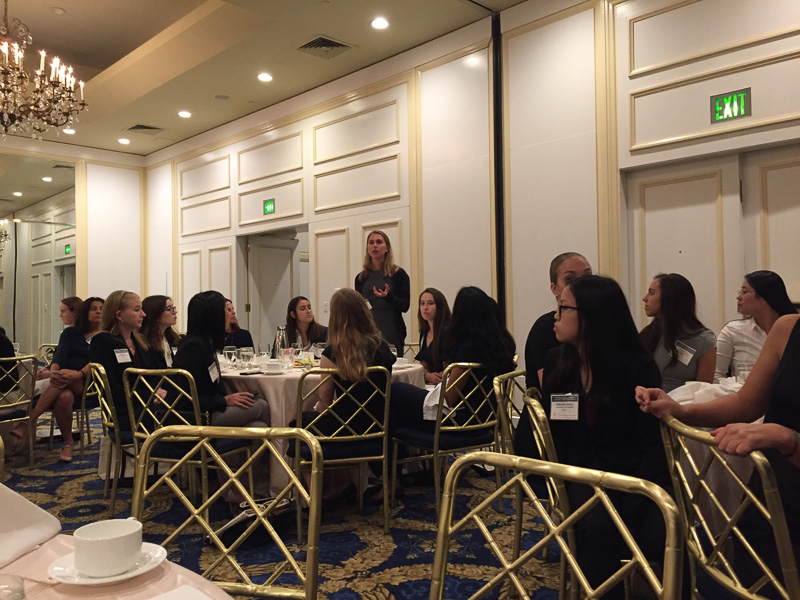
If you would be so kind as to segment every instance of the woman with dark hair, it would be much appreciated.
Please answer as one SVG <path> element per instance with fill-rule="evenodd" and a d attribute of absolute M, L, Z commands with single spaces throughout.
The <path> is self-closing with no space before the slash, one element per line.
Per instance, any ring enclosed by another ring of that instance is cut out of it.
<path fill-rule="evenodd" d="M 286 325 L 286 332 L 289 343 L 300 343 L 305 350 L 313 344 L 327 341 L 328 332 L 328 328 L 319 324 L 315 321 L 310 301 L 305 296 L 297 296 L 290 301 L 287 308 Z"/>
<path fill-rule="evenodd" d="M 713 382 L 716 357 L 716 339 L 713 332 L 705 327 L 698 319 L 696 313 L 696 296 L 691 284 L 684 276 L 674 273 L 660 273 L 653 279 L 643 299 L 645 314 L 654 320 L 641 331 L 641 339 L 653 355 L 661 372 L 663 388 L 669 392 L 689 381 Z"/>
<path fill-rule="evenodd" d="M 223 346 L 234 346 L 237 348 L 249 347 L 254 348 L 253 340 L 249 330 L 243 329 L 239 326 L 234 307 L 231 300 L 225 298 L 225 306 L 226 316 L 224 334 L 224 342 Z"/>
<path fill-rule="evenodd" d="M 161 363 L 157 368 L 168 368 L 172 366 L 174 353 L 173 348 L 177 347 L 180 337 L 173 327 L 177 322 L 177 310 L 171 298 L 163 295 L 156 295 L 145 298 L 142 302 L 142 308 L 145 313 L 145 317 L 142 324 L 141 333 Z"/>
<path fill-rule="evenodd" d="M 455 299 L 451 320 L 441 345 L 443 365 L 455 362 L 481 363 L 487 375 L 487 385 L 491 386 L 494 377 L 514 370 L 515 341 L 498 317 L 499 311 L 494 300 L 479 288 L 470 286 L 461 288 Z M 432 417 L 424 409 L 428 391 L 402 382 L 397 382 L 392 384 L 391 420 L 393 429 L 401 427 L 431 432 L 435 430 L 435 410 Z M 470 391 L 462 386 L 475 385 L 474 381 L 466 382 L 462 380 L 461 387 L 455 386 L 448 390 L 446 398 L 448 405 L 452 406 L 458 401 L 459 393 L 465 397 Z M 451 371 L 453 379 L 457 381 L 462 373 L 461 369 L 455 368 Z M 438 395 L 430 397 L 438 402 Z M 486 393 L 492 393 L 487 387 Z"/>
<path fill-rule="evenodd" d="M 194 295 L 188 305 L 187 334 L 179 346 L 173 361 L 173 367 L 186 370 L 194 377 L 201 411 L 211 413 L 211 425 L 220 426 L 237 426 L 268 427 L 270 420 L 270 412 L 266 399 L 256 398 L 250 392 L 239 392 L 223 395 L 220 383 L 220 370 L 217 354 L 222 352 L 225 340 L 225 331 L 227 323 L 226 300 L 218 291 L 206 291 Z"/>
<path fill-rule="evenodd" d="M 418 320 L 420 335 L 419 351 L 415 359 L 421 363 L 425 370 L 424 379 L 426 383 L 435 385 L 441 382 L 443 370 L 443 365 L 441 357 L 441 345 L 443 334 L 450 321 L 452 315 L 444 294 L 435 288 L 426 288 L 420 295 L 419 299 Z"/>
<path fill-rule="evenodd" d="M 151 351 L 145 339 L 139 331 L 145 315 L 140 298 L 135 292 L 117 290 L 108 296 L 103 307 L 101 319 L 101 331 L 92 339 L 89 349 L 89 361 L 101 364 L 105 369 L 119 424 L 122 431 L 130 431 L 131 427 L 123 383 L 123 372 L 128 368 L 154 369 L 160 367 L 155 352 Z"/>
<path fill-rule="evenodd" d="M 74 326 L 78 316 L 78 312 L 83 302 L 80 297 L 73 296 L 62 299 L 59 306 L 59 315 L 65 327 Z"/>
<path fill-rule="evenodd" d="M 63 444 L 59 456 L 60 461 L 68 462 L 72 460 L 73 449 L 72 424 L 73 411 L 80 407 L 89 360 L 89 343 L 100 329 L 101 313 L 104 302 L 102 298 L 92 297 L 82 302 L 77 312 L 75 325 L 63 329 L 51 363 L 49 383 L 37 400 L 31 412 L 31 418 L 35 424 L 44 411 L 51 409 L 63 439 Z M 16 427 L 11 433 L 15 437 L 25 437 L 26 425 Z"/>
<path fill-rule="evenodd" d="M 376 325 L 387 342 L 395 346 L 398 356 L 403 356 L 406 328 L 402 314 L 408 311 L 410 306 L 410 283 L 408 275 L 403 269 L 395 265 L 391 243 L 386 233 L 376 230 L 368 234 L 365 257 L 362 270 L 355 278 L 354 287 L 368 302 Z"/>
<path fill-rule="evenodd" d="M 554 330 L 561 345 L 548 352 L 543 375 L 542 405 L 548 416 L 559 461 L 565 464 L 625 474 L 649 480 L 671 490 L 664 447 L 660 436 L 658 420 L 639 412 L 634 393 L 637 385 L 651 386 L 661 381 L 658 365 L 641 342 L 623 292 L 613 279 L 592 275 L 586 275 L 573 280 L 564 288 L 559 299 Z M 620 560 L 630 553 L 604 509 L 593 509 L 575 528 L 582 569 L 593 586 L 606 579 L 620 567 Z M 656 504 L 629 498 L 622 501 L 611 492 L 611 497 L 633 534 L 648 556 L 655 558 L 660 544 L 663 553 L 664 527 Z M 515 449 L 519 455 L 537 457 L 528 419 L 522 419 L 516 432 Z M 592 489 L 577 485 L 567 487 L 571 507 L 577 508 L 591 496 Z M 607 597 L 623 597 L 621 584 Z M 550 401 L 555 396 L 560 402 Z"/>
<path fill-rule="evenodd" d="M 784 282 L 779 275 L 771 271 L 761 270 L 746 274 L 737 297 L 737 310 L 746 318 L 728 322 L 721 331 L 716 342 L 717 348 L 715 382 L 730 375 L 746 377 L 756 361 L 770 330 L 780 316 L 798 313 L 788 296 Z"/>

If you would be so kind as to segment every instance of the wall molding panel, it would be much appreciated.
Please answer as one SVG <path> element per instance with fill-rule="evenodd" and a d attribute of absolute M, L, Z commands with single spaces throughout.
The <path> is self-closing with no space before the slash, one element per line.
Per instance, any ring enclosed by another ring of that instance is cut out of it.
<path fill-rule="evenodd" d="M 303 142 L 302 131 L 293 134 L 242 150 L 237 153 L 238 183 L 241 184 L 303 169 Z"/>
<path fill-rule="evenodd" d="M 396 154 L 390 156 L 318 174 L 314 178 L 314 212 L 318 213 L 329 210 L 357 206 L 363 204 L 401 198 L 400 165 L 400 155 Z"/>
<path fill-rule="evenodd" d="M 230 187 L 230 158 L 228 154 L 219 158 L 194 167 L 182 169 L 179 173 L 180 181 L 180 198 L 183 200 L 206 193 L 217 191 Z"/>
<path fill-rule="evenodd" d="M 239 225 L 249 225 L 285 219 L 289 217 L 304 216 L 303 187 L 303 179 L 295 179 L 288 181 L 238 194 L 238 205 Z M 275 214 L 264 214 L 263 209 L 264 200 L 274 199 L 276 207 Z"/>
<path fill-rule="evenodd" d="M 400 139 L 399 125 L 400 127 L 399 108 L 397 100 L 393 101 L 361 111 L 355 114 L 315 126 L 313 130 L 314 150 L 314 164 L 319 164 L 399 143 Z"/>
<path fill-rule="evenodd" d="M 186 237 L 209 232 L 231 229 L 231 210 L 230 195 L 189 206 L 180 207 L 180 236 Z"/>
<path fill-rule="evenodd" d="M 233 256 L 233 248 L 231 244 L 222 244 L 208 247 L 207 254 L 207 258 L 208 288 L 218 291 L 228 298 L 232 298 L 234 289 L 233 278 L 234 269 Z"/>

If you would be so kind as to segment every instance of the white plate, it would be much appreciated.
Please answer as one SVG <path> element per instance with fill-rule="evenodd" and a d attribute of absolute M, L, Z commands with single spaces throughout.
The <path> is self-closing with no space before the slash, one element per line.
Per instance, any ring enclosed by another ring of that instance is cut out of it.
<path fill-rule="evenodd" d="M 107 577 L 89 577 L 78 572 L 74 562 L 75 554 L 71 553 L 60 558 L 51 564 L 48 570 L 48 575 L 53 579 L 61 583 L 80 585 L 104 585 L 127 580 L 152 570 L 164 561 L 168 552 L 160 545 L 143 542 L 140 556 L 132 568 L 124 573 Z"/>
<path fill-rule="evenodd" d="M 394 371 L 395 370 L 402 370 L 410 368 L 414 366 L 414 363 L 407 363 L 403 365 L 399 365 L 395 363 L 392 367 Z"/>

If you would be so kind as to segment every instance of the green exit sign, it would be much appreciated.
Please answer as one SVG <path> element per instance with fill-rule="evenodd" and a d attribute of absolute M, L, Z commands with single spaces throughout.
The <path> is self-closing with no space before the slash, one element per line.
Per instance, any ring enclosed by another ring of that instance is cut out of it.
<path fill-rule="evenodd" d="M 264 200 L 263 205 L 263 214 L 266 215 L 275 213 L 276 208 L 275 203 L 275 198 L 272 199 Z"/>
<path fill-rule="evenodd" d="M 70 255 L 71 253 L 71 244 L 66 244 L 64 248 L 64 251 L 65 255 Z"/>
<path fill-rule="evenodd" d="M 751 88 L 743 89 L 713 96 L 710 98 L 711 120 L 712 124 L 744 117 L 751 116 Z"/>

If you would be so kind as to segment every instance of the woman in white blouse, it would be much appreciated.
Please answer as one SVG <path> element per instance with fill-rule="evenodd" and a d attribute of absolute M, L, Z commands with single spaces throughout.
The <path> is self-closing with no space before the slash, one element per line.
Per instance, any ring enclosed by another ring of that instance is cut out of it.
<path fill-rule="evenodd" d="M 786 314 L 796 314 L 796 310 L 788 296 L 784 282 L 779 275 L 771 271 L 759 270 L 746 275 L 737 297 L 737 310 L 746 318 L 731 321 L 724 326 L 717 339 L 717 353 L 715 375 L 715 383 L 728 376 L 746 376 L 758 358 L 767 335 L 778 318 Z"/>

